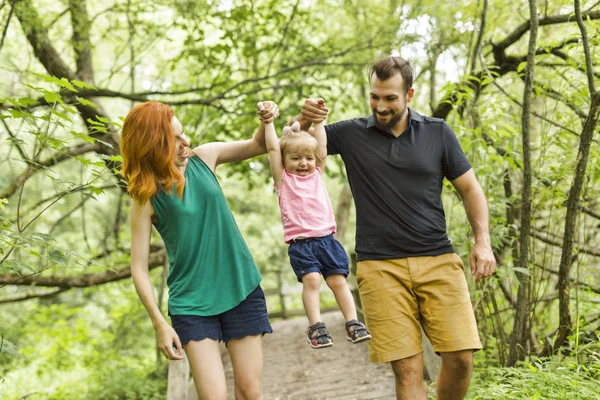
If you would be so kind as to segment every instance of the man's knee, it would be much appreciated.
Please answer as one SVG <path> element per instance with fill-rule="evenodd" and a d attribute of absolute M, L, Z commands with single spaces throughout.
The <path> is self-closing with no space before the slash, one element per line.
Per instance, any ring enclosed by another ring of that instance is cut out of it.
<path fill-rule="evenodd" d="M 441 353 L 442 359 L 442 368 L 446 367 L 450 368 L 460 375 L 468 375 L 471 373 L 473 366 L 473 350 L 465 350 L 467 351 L 462 351 L 447 353 Z"/>
<path fill-rule="evenodd" d="M 422 384 L 423 380 L 423 364 L 422 353 L 414 356 L 399 360 L 392 361 L 391 363 L 395 376 L 397 382 L 402 386 L 413 386 L 415 383 Z"/>

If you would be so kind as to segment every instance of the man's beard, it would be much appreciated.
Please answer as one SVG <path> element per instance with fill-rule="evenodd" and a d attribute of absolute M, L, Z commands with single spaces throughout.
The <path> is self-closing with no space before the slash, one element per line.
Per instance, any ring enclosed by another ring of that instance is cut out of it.
<path fill-rule="evenodd" d="M 394 128 L 403 118 L 407 111 L 407 106 L 405 109 L 393 115 L 391 119 L 386 123 L 381 123 L 378 116 L 387 116 L 393 113 L 392 109 L 380 114 L 376 109 L 372 109 L 372 112 L 375 118 L 378 127 L 390 130 Z"/>

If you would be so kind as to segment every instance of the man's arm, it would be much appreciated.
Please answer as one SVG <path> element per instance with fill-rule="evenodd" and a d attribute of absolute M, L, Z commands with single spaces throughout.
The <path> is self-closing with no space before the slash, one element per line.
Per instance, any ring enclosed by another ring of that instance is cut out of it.
<path fill-rule="evenodd" d="M 478 182 L 472 169 L 469 169 L 466 173 L 451 181 L 452 184 L 462 198 L 469 222 L 474 232 L 475 238 L 475 243 L 471 251 L 470 260 L 470 267 L 472 275 L 475 275 L 475 282 L 492 275 L 495 269 L 496 261 L 492 250 L 489 229 L 489 213 L 486 199 L 481 187 Z"/>
<path fill-rule="evenodd" d="M 318 165 L 323 171 L 325 169 L 327 157 L 327 138 L 325 130 L 325 119 L 315 124 L 314 128 L 315 136 L 318 145 L 317 149 Z"/>

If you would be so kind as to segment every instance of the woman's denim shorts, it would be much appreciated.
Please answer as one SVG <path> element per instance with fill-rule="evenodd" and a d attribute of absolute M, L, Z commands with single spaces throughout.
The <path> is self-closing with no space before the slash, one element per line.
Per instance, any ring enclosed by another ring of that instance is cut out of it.
<path fill-rule="evenodd" d="M 264 293 L 262 289 L 259 285 L 250 295 L 234 308 L 220 314 L 212 316 L 178 315 L 172 315 L 171 320 L 172 324 L 183 346 L 192 340 L 199 341 L 208 338 L 225 342 L 226 343 L 233 339 L 240 339 L 252 335 L 262 335 L 273 332 L 269 322 Z"/>

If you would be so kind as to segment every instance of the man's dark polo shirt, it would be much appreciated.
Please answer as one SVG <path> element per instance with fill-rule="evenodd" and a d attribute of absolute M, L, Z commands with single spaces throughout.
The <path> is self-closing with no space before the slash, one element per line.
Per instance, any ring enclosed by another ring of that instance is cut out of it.
<path fill-rule="evenodd" d="M 409 108 L 409 124 L 406 131 L 396 138 L 391 132 L 377 127 L 375 117 L 353 119 L 326 125 L 328 155 L 340 154 L 344 162 L 355 202 L 357 216 L 356 239 L 356 250 L 359 261 L 366 260 L 389 259 L 451 253 L 453 249 L 446 231 L 446 224 L 441 195 L 443 179 L 454 180 L 468 171 L 471 167 L 453 131 L 443 120 L 423 116 Z"/>

